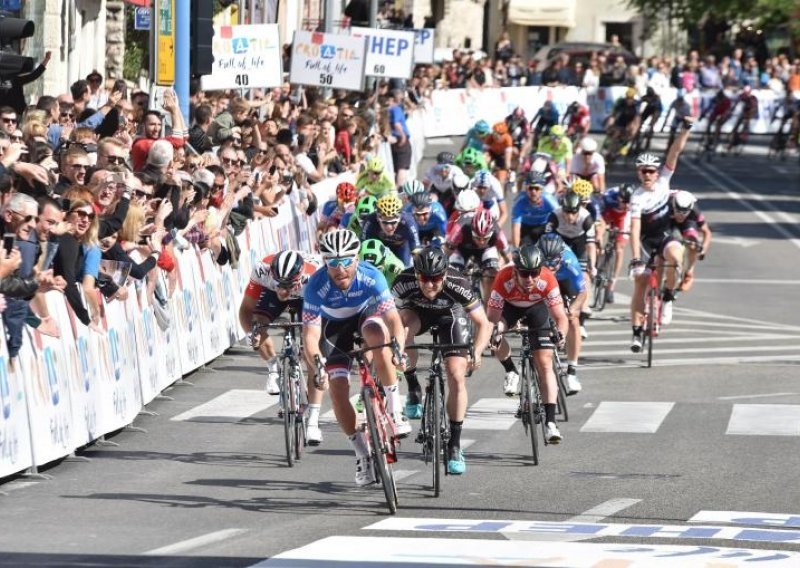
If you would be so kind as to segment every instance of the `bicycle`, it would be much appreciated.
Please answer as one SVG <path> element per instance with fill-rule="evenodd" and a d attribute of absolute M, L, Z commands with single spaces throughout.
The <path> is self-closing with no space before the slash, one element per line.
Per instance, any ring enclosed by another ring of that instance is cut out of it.
<path fill-rule="evenodd" d="M 307 445 L 306 432 L 306 421 L 305 410 L 308 404 L 307 399 L 306 387 L 300 362 L 300 340 L 296 333 L 302 326 L 302 322 L 290 321 L 279 321 L 266 324 L 257 322 L 253 327 L 253 335 L 262 329 L 280 329 L 284 330 L 283 341 L 283 347 L 280 356 L 279 384 L 280 392 L 280 414 L 283 420 L 287 462 L 289 467 L 293 467 L 294 463 L 302 457 L 303 448 Z"/>
<path fill-rule="evenodd" d="M 663 263 L 659 271 L 655 268 L 654 257 L 648 264 L 649 273 L 647 289 L 645 293 L 645 324 L 643 332 L 643 342 L 647 344 L 646 348 L 647 356 L 647 367 L 652 368 L 653 352 L 653 343 L 655 338 L 659 336 L 662 320 L 662 302 L 661 298 L 666 278 L 666 269 L 673 268 L 677 271 L 675 278 L 676 282 L 681 282 L 682 279 L 680 274 L 679 267 L 675 264 Z"/>
<path fill-rule="evenodd" d="M 613 280 L 614 276 L 616 261 L 616 241 L 619 234 L 629 234 L 626 232 L 621 232 L 615 227 L 610 227 L 607 232 L 606 238 L 606 242 L 599 260 L 598 259 L 597 273 L 592 282 L 593 288 L 593 300 L 591 306 L 592 310 L 602 311 L 606 304 L 606 294 L 609 283 Z"/>
<path fill-rule="evenodd" d="M 398 499 L 392 464 L 397 463 L 397 449 L 399 442 L 396 434 L 394 420 L 386 410 L 383 389 L 370 370 L 370 364 L 365 357 L 368 352 L 390 346 L 395 356 L 399 359 L 401 351 L 397 339 L 393 338 L 390 342 L 379 345 L 357 349 L 349 352 L 348 357 L 357 361 L 361 384 L 361 398 L 366 419 L 365 427 L 368 435 L 367 441 L 374 470 L 382 487 L 390 514 L 397 513 Z M 324 367 L 321 358 L 318 354 L 315 358 L 317 378 L 323 373 Z"/>
<path fill-rule="evenodd" d="M 441 470 L 447 475 L 446 456 L 450 436 L 449 425 L 446 419 L 446 407 L 444 395 L 444 376 L 442 370 L 442 349 L 469 349 L 469 359 L 474 357 L 473 345 L 468 343 L 450 344 L 439 344 L 438 339 L 437 326 L 432 326 L 430 330 L 433 339 L 433 343 L 408 345 L 406 349 L 431 349 L 432 357 L 423 403 L 423 411 L 420 428 L 415 441 L 422 445 L 423 458 L 426 464 L 432 463 L 432 486 L 435 498 L 439 496 L 441 491 Z"/>
<path fill-rule="evenodd" d="M 551 337 L 554 345 L 553 350 L 553 370 L 556 378 L 558 389 L 556 415 L 561 415 L 564 422 L 568 422 L 569 418 L 567 405 L 566 372 L 564 368 L 558 346 L 559 333 L 555 321 L 550 317 L 549 322 L 551 330 Z"/>

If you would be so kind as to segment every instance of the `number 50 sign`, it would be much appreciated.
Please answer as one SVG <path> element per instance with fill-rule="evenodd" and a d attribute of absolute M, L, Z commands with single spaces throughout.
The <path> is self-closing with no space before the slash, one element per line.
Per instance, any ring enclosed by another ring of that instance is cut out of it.
<path fill-rule="evenodd" d="M 201 85 L 203 90 L 212 90 L 275 87 L 282 85 L 282 62 L 278 28 L 277 23 L 256 25 L 215 26 L 212 47 L 214 58 L 211 75 L 202 76 Z"/>
<path fill-rule="evenodd" d="M 295 31 L 292 49 L 290 79 L 291 83 L 349 90 L 362 90 L 365 61 L 365 38 L 308 31 Z"/>

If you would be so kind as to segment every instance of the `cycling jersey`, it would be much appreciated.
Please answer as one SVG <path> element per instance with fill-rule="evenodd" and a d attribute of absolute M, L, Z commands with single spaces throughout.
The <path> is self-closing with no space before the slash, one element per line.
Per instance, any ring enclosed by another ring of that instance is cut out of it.
<path fill-rule="evenodd" d="M 508 133 L 500 135 L 500 134 L 493 132 L 486 138 L 485 142 L 491 155 L 497 160 L 502 159 L 506 149 L 513 146 L 513 140 Z"/>
<path fill-rule="evenodd" d="M 645 117 L 655 114 L 660 114 L 663 109 L 663 103 L 658 95 L 650 96 L 646 95 L 642 98 L 641 102 L 646 105 L 642 111 L 642 116 Z"/>
<path fill-rule="evenodd" d="M 272 277 L 271 264 L 276 254 L 270 254 L 254 264 L 251 274 L 249 283 L 245 291 L 245 295 L 254 299 L 259 299 L 264 291 L 267 290 L 274 292 L 278 289 L 278 282 Z M 303 294 L 303 289 L 311 277 L 323 264 L 322 259 L 317 256 L 304 253 L 300 253 L 304 260 L 304 265 L 301 273 L 300 282 L 301 286 L 291 290 L 288 298 L 292 299 L 302 298 Z"/>
<path fill-rule="evenodd" d="M 573 146 L 571 141 L 566 137 L 562 137 L 558 143 L 554 144 L 549 136 L 540 140 L 537 150 L 540 152 L 549 154 L 554 162 L 558 163 L 562 163 L 573 154 Z"/>
<path fill-rule="evenodd" d="M 591 177 L 598 174 L 605 174 L 606 170 L 605 158 L 598 152 L 593 152 L 588 160 L 584 157 L 581 151 L 575 153 L 570 166 L 570 174 L 575 175 L 583 179 L 590 180 Z"/>
<path fill-rule="evenodd" d="M 674 171 L 663 166 L 651 192 L 639 186 L 632 196 L 630 205 L 631 213 L 631 218 L 641 218 L 641 240 L 654 240 L 660 238 L 669 232 L 670 224 L 670 192 L 669 183 Z"/>
<path fill-rule="evenodd" d="M 738 102 L 742 103 L 743 109 L 743 114 L 750 118 L 754 117 L 758 109 L 758 100 L 756 96 L 752 94 L 743 94 L 739 96 Z"/>
<path fill-rule="evenodd" d="M 679 98 L 672 103 L 668 112 L 672 111 L 674 112 L 673 119 L 671 126 L 672 129 L 677 129 L 682 123 L 684 118 L 691 116 L 691 108 L 688 102 L 684 98 Z"/>
<path fill-rule="evenodd" d="M 377 218 L 377 213 L 372 213 L 365 218 L 362 224 L 362 240 L 372 239 L 372 238 L 380 240 L 385 245 L 407 266 L 411 264 L 411 252 L 421 246 L 415 221 L 406 214 L 401 212 L 399 223 L 394 233 L 390 235 L 384 232 Z"/>
<path fill-rule="evenodd" d="M 367 261 L 361 261 L 366 262 L 381 271 L 385 278 L 389 286 L 391 286 L 397 276 L 405 269 L 405 265 L 389 250 L 387 248 L 383 261 L 379 266 Z"/>
<path fill-rule="evenodd" d="M 413 268 L 408 268 L 399 274 L 392 286 L 392 292 L 400 301 L 401 307 L 410 308 L 418 308 L 422 310 L 431 311 L 438 315 L 449 312 L 455 307 L 460 306 L 469 312 L 481 306 L 480 299 L 473 290 L 470 281 L 462 274 L 451 268 L 447 269 L 442 290 L 432 301 L 423 294 Z"/>
<path fill-rule="evenodd" d="M 627 205 L 620 201 L 619 196 L 619 187 L 612 187 L 602 196 L 602 218 L 608 225 L 617 229 L 618 233 L 617 240 L 624 240 L 628 236 L 620 234 L 630 232 L 630 212 Z"/>
<path fill-rule="evenodd" d="M 320 217 L 320 222 L 323 223 L 325 228 L 340 226 L 345 215 L 354 211 L 355 207 L 355 203 L 347 203 L 344 207 L 340 207 L 337 199 L 333 199 L 326 202 L 323 206 Z"/>
<path fill-rule="evenodd" d="M 415 224 L 421 240 L 429 240 L 435 236 L 443 236 L 446 234 L 447 214 L 442 204 L 437 201 L 432 201 L 430 209 L 430 214 L 424 224 L 421 224 L 413 214 L 414 209 L 412 204 L 410 203 L 405 206 L 403 211 L 409 218 L 413 218 Z"/>
<path fill-rule="evenodd" d="M 716 98 L 716 97 L 711 101 L 711 106 L 706 109 L 706 111 L 701 114 L 701 120 L 708 112 L 709 116 L 709 122 L 713 122 L 716 118 L 724 118 L 729 114 L 732 108 L 732 102 L 728 97 Z"/>
<path fill-rule="evenodd" d="M 489 307 L 501 311 L 506 303 L 516 307 L 527 308 L 543 302 L 549 307 L 563 304 L 559 287 L 554 274 L 548 268 L 542 268 L 532 290 L 525 290 L 518 285 L 514 272 L 514 265 L 507 265 L 497 273 L 492 289 L 490 297 L 487 303 Z"/>
<path fill-rule="evenodd" d="M 517 117 L 513 114 L 509 115 L 505 120 L 510 134 L 513 140 L 514 146 L 520 147 L 530 133 L 530 128 L 527 120 L 524 115 Z"/>
<path fill-rule="evenodd" d="M 573 240 L 584 236 L 587 242 L 594 242 L 595 238 L 594 220 L 589 212 L 583 207 L 579 208 L 577 219 L 573 222 L 569 222 L 563 209 L 559 207 L 557 210 L 550 214 L 548 221 L 548 231 L 552 231 L 556 232 L 566 240 Z"/>
<path fill-rule="evenodd" d="M 378 197 L 395 190 L 395 186 L 394 182 L 384 170 L 376 180 L 371 179 L 367 170 L 363 170 L 358 175 L 355 186 L 359 190 L 358 195 L 359 199 L 366 195 L 371 195 Z"/>
<path fill-rule="evenodd" d="M 542 192 L 541 201 L 538 205 L 532 203 L 527 193 L 520 194 L 516 199 L 512 209 L 512 223 L 517 223 L 526 226 L 544 226 L 548 221 L 550 214 L 558 208 L 558 204 L 556 200 L 552 195 Z"/>
<path fill-rule="evenodd" d="M 575 132 L 576 131 L 580 131 L 586 129 L 590 124 L 591 118 L 589 109 L 583 105 L 579 105 L 577 110 L 568 114 L 568 119 L 567 124 L 568 130 Z"/>
<path fill-rule="evenodd" d="M 537 113 L 531 121 L 531 127 L 535 126 L 535 132 L 540 133 L 559 123 L 559 115 L 557 109 L 552 105 L 549 110 L 543 106 Z"/>
<path fill-rule="evenodd" d="M 309 280 L 303 295 L 303 325 L 321 325 L 323 320 L 331 320 L 339 322 L 364 315 L 381 315 L 395 309 L 395 303 L 383 274 L 369 263 L 359 262 L 352 282 L 348 290 L 339 289 L 330 278 L 327 269 L 317 271 Z"/>
<path fill-rule="evenodd" d="M 568 297 L 573 298 L 586 290 L 583 268 L 574 252 L 570 248 L 565 248 L 562 253 L 559 267 L 555 273 L 556 280 L 558 281 L 562 294 Z"/>
<path fill-rule="evenodd" d="M 634 120 L 639 114 L 640 102 L 634 98 L 631 104 L 626 103 L 629 99 L 623 97 L 617 100 L 614 105 L 612 113 L 616 126 L 625 126 Z"/>
<path fill-rule="evenodd" d="M 439 192 L 447 192 L 453 190 L 452 181 L 457 174 L 463 174 L 462 170 L 457 166 L 451 165 L 435 164 L 427 171 L 424 177 L 424 181 L 428 186 L 432 187 Z M 442 175 L 443 171 L 447 171 L 447 175 Z"/>
<path fill-rule="evenodd" d="M 447 234 L 446 242 L 450 248 L 481 251 L 494 246 L 499 251 L 503 251 L 508 249 L 508 241 L 502 229 L 495 222 L 493 234 L 486 242 L 479 245 L 474 241 L 471 222 L 461 223 L 455 223 Z"/>
<path fill-rule="evenodd" d="M 466 134 L 465 139 L 464 148 L 473 148 L 479 151 L 484 151 L 484 143 L 483 138 L 479 137 L 473 126 Z"/>

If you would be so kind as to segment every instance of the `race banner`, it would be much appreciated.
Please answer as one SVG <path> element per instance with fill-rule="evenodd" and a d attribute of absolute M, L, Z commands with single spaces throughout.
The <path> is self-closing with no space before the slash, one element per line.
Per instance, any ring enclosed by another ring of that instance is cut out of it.
<path fill-rule="evenodd" d="M 290 70 L 290 83 L 349 90 L 362 90 L 366 60 L 366 38 L 307 31 L 296 31 L 294 37 Z"/>
<path fill-rule="evenodd" d="M 282 85 L 282 61 L 281 46 L 277 24 L 260 24 L 258 25 L 214 26 L 215 33 L 212 44 L 214 59 L 211 74 L 202 76 L 201 83 L 203 90 L 216 90 L 273 87 Z"/>
<path fill-rule="evenodd" d="M 406 79 L 411 77 L 414 63 L 414 55 L 415 33 L 408 31 L 359 27 L 353 27 L 350 34 L 354 37 L 367 37 L 367 49 L 365 74 L 369 76 Z"/>
<path fill-rule="evenodd" d="M 434 28 L 413 29 L 415 36 L 414 59 L 415 64 L 434 64 Z"/>
<path fill-rule="evenodd" d="M 12 368 L 4 336 L 0 338 L 0 477 L 4 477 L 25 469 L 32 465 L 32 459 L 28 419 L 26 394 L 24 385 L 25 375 L 19 372 L 19 362 Z"/>

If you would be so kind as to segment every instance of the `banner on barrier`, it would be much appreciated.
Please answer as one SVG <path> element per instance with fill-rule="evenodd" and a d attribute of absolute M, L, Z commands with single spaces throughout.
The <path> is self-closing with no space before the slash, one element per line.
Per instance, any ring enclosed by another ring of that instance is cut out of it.
<path fill-rule="evenodd" d="M 369 76 L 406 79 L 411 77 L 414 63 L 414 55 L 415 33 L 408 31 L 360 27 L 353 27 L 350 34 L 354 37 L 366 37 L 366 61 L 365 74 Z"/>
<path fill-rule="evenodd" d="M 27 407 L 27 398 L 24 385 L 25 375 L 19 372 L 19 367 L 12 371 L 4 335 L 0 337 L 0 477 L 4 477 L 28 468 L 32 465 L 32 459 Z"/>
<path fill-rule="evenodd" d="M 348 90 L 362 90 L 366 58 L 366 38 L 318 32 L 296 31 L 294 35 L 290 72 L 291 83 Z"/>

